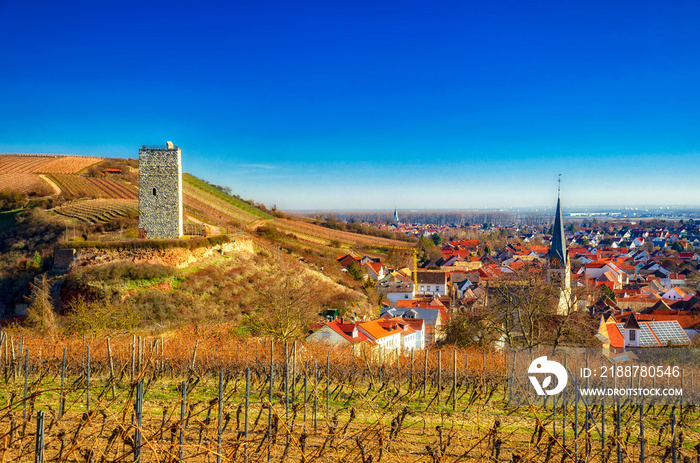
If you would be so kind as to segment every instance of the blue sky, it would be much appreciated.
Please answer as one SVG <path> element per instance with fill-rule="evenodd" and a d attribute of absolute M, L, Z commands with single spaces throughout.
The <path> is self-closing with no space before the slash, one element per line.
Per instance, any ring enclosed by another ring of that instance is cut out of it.
<path fill-rule="evenodd" d="M 592 205 L 700 205 L 699 159 L 700 147 L 700 29 L 700 4 L 696 2 L 484 2 L 367 1 L 249 2 L 12 2 L 0 0 L 0 152 L 63 153 L 137 158 L 139 146 L 172 140 L 182 149 L 184 169 L 211 182 L 228 185 L 241 196 L 285 209 L 398 209 L 554 206 L 558 173 L 562 175 L 562 201 L 570 207 Z"/>

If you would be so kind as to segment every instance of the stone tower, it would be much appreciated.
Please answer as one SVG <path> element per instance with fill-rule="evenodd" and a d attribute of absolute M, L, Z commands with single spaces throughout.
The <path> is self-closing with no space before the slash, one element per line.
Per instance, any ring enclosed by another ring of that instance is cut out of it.
<path fill-rule="evenodd" d="M 169 140 L 165 146 L 144 146 L 139 151 L 139 236 L 147 239 L 160 238 L 180 238 L 183 234 L 182 168 L 181 161 L 181 150 Z"/>

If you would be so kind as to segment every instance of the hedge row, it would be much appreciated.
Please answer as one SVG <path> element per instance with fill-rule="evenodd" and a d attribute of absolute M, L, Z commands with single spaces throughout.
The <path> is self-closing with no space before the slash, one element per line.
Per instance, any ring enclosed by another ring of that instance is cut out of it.
<path fill-rule="evenodd" d="M 59 245 L 63 248 L 78 249 L 92 248 L 101 249 L 163 249 L 178 248 L 195 249 L 203 247 L 220 245 L 231 241 L 229 237 L 224 235 L 194 238 L 190 239 L 170 239 L 154 240 L 143 239 L 128 241 L 64 241 Z"/>

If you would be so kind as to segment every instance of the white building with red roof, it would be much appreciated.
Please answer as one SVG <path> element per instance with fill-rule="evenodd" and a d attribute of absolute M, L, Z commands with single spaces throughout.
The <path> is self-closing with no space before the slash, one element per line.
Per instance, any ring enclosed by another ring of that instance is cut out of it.
<path fill-rule="evenodd" d="M 624 323 L 618 320 L 612 315 L 606 319 L 602 317 L 596 337 L 602 342 L 604 350 L 609 353 L 615 354 L 630 350 L 635 350 L 643 348 L 677 346 L 686 346 L 692 344 L 690 339 L 677 320 L 653 321 L 638 321 L 635 313 L 628 313 Z"/>
<path fill-rule="evenodd" d="M 325 324 L 317 329 L 305 339 L 315 341 L 321 341 L 326 342 L 332 345 L 354 345 L 369 341 L 369 339 L 362 331 L 358 329 L 358 325 L 353 323 L 345 323 L 336 320 Z"/>

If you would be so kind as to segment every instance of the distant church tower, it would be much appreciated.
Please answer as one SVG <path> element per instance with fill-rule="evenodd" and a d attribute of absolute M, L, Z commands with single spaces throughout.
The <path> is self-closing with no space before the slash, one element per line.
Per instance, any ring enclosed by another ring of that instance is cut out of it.
<path fill-rule="evenodd" d="M 399 222 L 399 218 L 398 213 L 396 207 L 394 213 L 393 221 L 398 224 Z"/>
<path fill-rule="evenodd" d="M 181 150 L 168 140 L 165 146 L 153 147 L 144 146 L 139 151 L 139 236 L 143 238 L 180 238 L 183 234 L 182 168 L 181 161 Z"/>
<path fill-rule="evenodd" d="M 558 313 L 565 316 L 570 309 L 571 293 L 571 277 L 570 264 L 566 244 L 560 200 L 560 186 L 558 192 L 558 198 L 552 235 L 551 246 L 547 256 L 547 260 L 549 264 L 548 275 L 548 281 L 557 282 L 561 285 L 559 300 Z"/>

